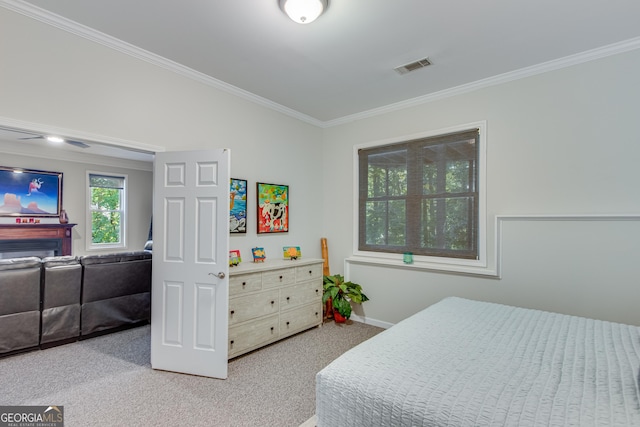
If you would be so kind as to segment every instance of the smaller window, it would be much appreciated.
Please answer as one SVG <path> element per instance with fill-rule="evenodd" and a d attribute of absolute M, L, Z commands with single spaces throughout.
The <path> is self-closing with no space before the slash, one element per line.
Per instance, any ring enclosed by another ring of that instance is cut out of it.
<path fill-rule="evenodd" d="M 89 173 L 88 179 L 89 183 L 89 212 L 90 236 L 89 247 L 94 249 L 105 247 L 124 247 L 125 226 L 126 212 L 125 207 L 126 176 Z"/>

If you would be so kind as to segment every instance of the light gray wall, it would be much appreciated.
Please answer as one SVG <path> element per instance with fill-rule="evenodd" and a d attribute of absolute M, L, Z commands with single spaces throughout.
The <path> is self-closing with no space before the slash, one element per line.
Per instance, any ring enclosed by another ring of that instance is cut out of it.
<path fill-rule="evenodd" d="M 0 120 L 24 122 L 71 130 L 74 134 L 105 135 L 109 140 L 168 151 L 213 148 L 231 148 L 231 175 L 235 178 L 247 179 L 249 187 L 249 226 L 247 235 L 230 237 L 230 249 L 240 249 L 243 259 L 250 259 L 250 247 L 260 246 L 265 248 L 267 257 L 282 257 L 282 246 L 301 245 L 303 257 L 320 257 L 320 231 L 322 227 L 322 166 L 318 160 L 322 157 L 322 133 L 321 129 L 215 87 L 184 76 L 0 7 L 0 39 L 11 42 L 0 43 L 0 94 Z M 257 181 L 290 185 L 290 232 L 281 234 L 256 234 L 255 187 Z"/>
<path fill-rule="evenodd" d="M 325 171 L 325 199 L 332 202 L 324 206 L 325 233 L 328 238 L 332 273 L 345 271 L 344 260 L 353 253 L 353 146 L 486 119 L 488 132 L 487 163 L 487 194 L 489 239 L 495 244 L 495 215 L 560 215 L 639 214 L 640 210 L 637 175 L 640 147 L 637 127 L 640 65 L 640 50 L 625 53 L 376 117 L 325 129 L 324 163 L 332 162 L 335 167 Z M 503 275 L 500 279 L 354 264 L 347 264 L 350 278 L 363 286 L 371 300 L 364 305 L 362 315 L 372 320 L 394 323 L 446 296 L 452 295 L 588 316 L 640 325 L 637 258 L 640 254 L 640 246 L 631 243 L 640 236 L 637 222 L 603 221 L 523 221 L 510 222 L 503 232 L 502 259 Z"/>
<path fill-rule="evenodd" d="M 90 253 L 94 254 L 108 252 L 113 252 L 113 250 L 87 250 L 86 214 L 88 203 L 86 194 L 87 178 L 87 171 L 109 173 L 126 174 L 128 179 L 127 196 L 127 221 L 125 241 L 126 247 L 118 250 L 127 251 L 142 250 L 147 239 L 152 210 L 153 185 L 151 164 L 104 157 L 95 157 L 82 154 L 66 153 L 53 149 L 40 148 L 34 151 L 27 143 L 18 146 L 14 143 L 0 140 L 0 165 L 4 166 L 58 172 L 63 172 L 63 208 L 68 214 L 70 223 L 78 224 L 73 228 L 73 255 L 79 256 Z M 58 218 L 41 218 L 42 223 L 59 223 Z M 14 218 L 0 217 L 0 223 L 14 223 Z"/>
<path fill-rule="evenodd" d="M 59 127 L 168 151 L 214 147 L 230 147 L 232 176 L 249 180 L 249 233 L 231 238 L 231 249 L 239 248 L 245 258 L 251 246 L 265 246 L 268 258 L 284 245 L 301 245 L 304 256 L 320 256 L 319 237 L 328 237 L 332 273 L 340 273 L 353 250 L 353 183 L 352 146 L 486 119 L 488 128 L 488 237 L 494 239 L 493 219 L 500 214 L 625 214 L 640 212 L 636 173 L 640 150 L 636 128 L 639 94 L 640 52 L 631 52 L 347 124 L 321 129 L 220 90 L 7 10 L 0 8 L 0 39 L 11 42 L 0 43 L 0 118 Z M 366 303 L 362 314 L 372 321 L 394 323 L 450 294 L 640 324 L 640 311 L 634 309 L 639 295 L 633 263 L 638 251 L 628 241 L 638 230 L 619 222 L 580 222 L 576 227 L 554 221 L 535 222 L 535 228 L 526 221 L 506 224 L 503 239 L 503 278 L 498 279 L 350 264 L 350 278 L 361 283 L 372 300 Z M 285 235 L 257 235 L 255 231 L 255 181 L 289 184 L 291 188 L 291 231 Z"/>

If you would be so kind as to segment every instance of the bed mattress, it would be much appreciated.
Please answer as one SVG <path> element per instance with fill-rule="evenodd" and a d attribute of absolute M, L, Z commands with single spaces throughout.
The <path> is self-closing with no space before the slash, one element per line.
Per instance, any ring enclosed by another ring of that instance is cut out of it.
<path fill-rule="evenodd" d="M 399 323 L 348 351 L 316 375 L 316 408 L 318 427 L 385 426 L 640 426 L 640 327 L 452 297 L 445 299 Z"/>

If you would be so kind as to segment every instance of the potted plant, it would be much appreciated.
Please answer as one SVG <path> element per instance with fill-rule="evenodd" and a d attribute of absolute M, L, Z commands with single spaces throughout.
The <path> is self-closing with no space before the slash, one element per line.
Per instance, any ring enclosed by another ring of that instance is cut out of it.
<path fill-rule="evenodd" d="M 324 276 L 323 283 L 323 303 L 331 301 L 330 305 L 333 309 L 334 320 L 339 323 L 345 322 L 351 315 L 352 311 L 351 302 L 359 304 L 370 299 L 362 292 L 362 287 L 359 285 L 350 281 L 345 282 L 343 275 L 335 274 L 337 275 Z"/>

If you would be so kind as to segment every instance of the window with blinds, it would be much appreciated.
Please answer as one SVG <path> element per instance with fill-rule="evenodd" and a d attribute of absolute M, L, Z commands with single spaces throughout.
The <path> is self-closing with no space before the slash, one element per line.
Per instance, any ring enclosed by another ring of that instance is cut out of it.
<path fill-rule="evenodd" d="M 478 259 L 478 235 L 479 197 L 478 178 L 479 130 L 475 128 L 459 132 L 358 150 L 359 174 L 359 233 L 358 250 L 366 251 L 396 253 L 411 252 L 416 255 L 470 259 Z"/>
<path fill-rule="evenodd" d="M 125 202 L 126 176 L 119 176 L 93 173 L 89 173 L 88 177 L 90 206 L 89 207 L 91 230 L 91 238 L 90 247 L 119 247 L 124 246 Z"/>

